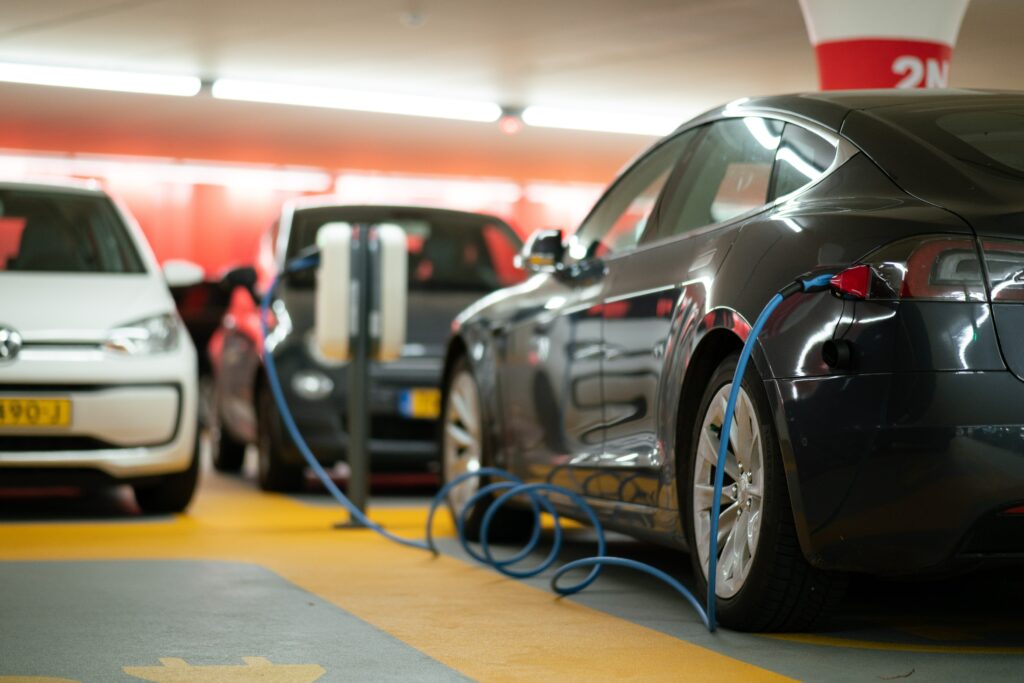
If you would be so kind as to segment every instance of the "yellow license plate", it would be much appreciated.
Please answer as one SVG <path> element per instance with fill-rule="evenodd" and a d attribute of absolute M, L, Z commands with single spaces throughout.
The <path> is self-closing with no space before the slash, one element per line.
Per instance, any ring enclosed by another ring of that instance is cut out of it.
<path fill-rule="evenodd" d="M 401 414 L 407 417 L 419 419 L 435 419 L 440 416 L 441 398 L 440 390 L 435 388 L 418 388 L 400 392 L 399 400 L 399 410 Z"/>
<path fill-rule="evenodd" d="M 67 399 L 47 398 L 28 398 L 0 397 L 0 427 L 65 427 L 71 424 L 71 401 Z"/>

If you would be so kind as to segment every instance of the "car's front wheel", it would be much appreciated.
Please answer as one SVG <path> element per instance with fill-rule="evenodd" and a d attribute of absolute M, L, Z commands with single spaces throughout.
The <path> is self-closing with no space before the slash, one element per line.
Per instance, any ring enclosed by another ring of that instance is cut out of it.
<path fill-rule="evenodd" d="M 494 465 L 490 449 L 492 424 L 485 414 L 479 386 L 464 356 L 455 362 L 450 373 L 443 404 L 441 445 L 443 479 L 448 482 L 461 475 Z M 497 512 L 489 530 L 489 539 L 499 541 L 517 541 L 528 537 L 533 528 L 534 518 L 531 510 L 505 505 Z M 448 502 L 453 515 L 458 515 L 486 481 L 479 478 L 469 478 L 452 488 L 448 495 Z M 478 541 L 484 514 L 494 496 L 487 496 L 485 500 L 480 501 L 466 517 L 463 533 L 469 541 Z"/>
<path fill-rule="evenodd" d="M 301 490 L 304 483 L 304 467 L 284 461 L 283 452 L 285 444 L 284 426 L 269 386 L 262 385 L 259 394 L 258 429 L 258 481 L 261 488 L 266 491 L 291 492 Z"/>
<path fill-rule="evenodd" d="M 162 476 L 155 480 L 138 484 L 133 487 L 137 504 L 145 514 L 163 514 L 183 512 L 191 501 L 197 485 L 199 468 L 199 444 L 197 435 L 193 448 L 191 461 L 188 468 L 181 472 Z"/>
<path fill-rule="evenodd" d="M 765 390 L 755 368 L 748 366 L 740 387 L 727 451 L 716 547 L 717 559 L 716 588 L 719 622 L 734 629 L 764 631 L 802 629 L 813 623 L 841 596 L 845 578 L 817 570 L 806 561 L 799 547 L 778 440 Z M 689 492 L 689 500 L 683 501 L 692 560 L 701 593 L 706 594 L 710 554 L 711 512 L 720 436 L 738 354 L 730 355 L 719 365 L 707 385 L 694 423 L 683 490 Z"/>

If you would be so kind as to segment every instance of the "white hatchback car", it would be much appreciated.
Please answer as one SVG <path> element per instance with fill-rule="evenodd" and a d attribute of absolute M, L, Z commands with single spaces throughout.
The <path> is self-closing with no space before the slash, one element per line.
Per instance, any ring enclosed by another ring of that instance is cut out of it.
<path fill-rule="evenodd" d="M 132 483 L 138 504 L 146 513 L 183 511 L 191 499 L 198 479 L 196 351 L 176 312 L 167 281 L 193 278 L 187 267 L 168 267 L 166 280 L 137 224 L 101 190 L 78 186 L 0 183 L 0 487 L 36 483 Z"/>

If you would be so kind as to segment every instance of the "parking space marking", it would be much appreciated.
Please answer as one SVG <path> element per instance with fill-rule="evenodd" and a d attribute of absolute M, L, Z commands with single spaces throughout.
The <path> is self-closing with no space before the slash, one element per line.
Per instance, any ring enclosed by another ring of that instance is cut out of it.
<path fill-rule="evenodd" d="M 578 604 L 451 557 L 437 557 L 390 544 L 367 530 L 334 531 L 329 526 L 343 514 L 336 509 L 304 505 L 284 497 L 257 493 L 242 483 L 218 477 L 208 477 L 190 515 L 135 525 L 96 523 L 52 524 L 11 524 L 0 527 L 0 559 L 41 560 L 103 559 L 215 559 L 252 562 L 262 566 L 469 677 L 489 680 L 626 678 L 656 680 L 706 680 L 712 678 L 751 681 L 790 680 L 782 676 L 694 644 Z M 414 538 L 422 535 L 425 509 L 372 510 L 372 517 L 394 531 Z M 443 519 L 437 531 L 452 534 L 450 521 Z"/>

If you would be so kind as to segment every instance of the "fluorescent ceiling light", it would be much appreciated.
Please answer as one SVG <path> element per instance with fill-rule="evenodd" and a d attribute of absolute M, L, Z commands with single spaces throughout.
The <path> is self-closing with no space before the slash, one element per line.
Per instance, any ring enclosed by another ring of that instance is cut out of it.
<path fill-rule="evenodd" d="M 150 94 L 181 96 L 195 96 L 201 88 L 201 81 L 198 77 L 62 67 L 7 63 L 0 63 L 0 81 L 28 84 Z"/>
<path fill-rule="evenodd" d="M 335 196 L 342 201 L 369 203 L 401 203 L 417 205 L 436 205 L 471 210 L 513 204 L 519 201 L 522 195 L 522 188 L 514 181 L 499 179 L 447 177 L 439 176 L 408 176 L 353 173 L 343 173 L 337 179 L 335 186 Z"/>
<path fill-rule="evenodd" d="M 73 177 L 99 178 L 116 183 L 151 183 L 155 182 L 191 185 L 213 185 L 231 187 L 308 192 L 323 192 L 331 189 L 335 177 L 327 172 L 312 168 L 233 163 L 221 163 L 193 160 L 180 160 L 144 157 L 73 155 L 67 156 L 17 153 L 0 150 L 0 175 L 6 178 L 22 178 Z"/>
<path fill-rule="evenodd" d="M 666 135 L 674 130 L 682 122 L 683 118 L 652 115 L 588 111 L 535 105 L 527 107 L 522 114 L 522 119 L 527 125 L 540 127 L 657 136 Z"/>
<path fill-rule="evenodd" d="M 410 95 L 345 90 L 326 87 L 271 83 L 233 79 L 218 79 L 213 84 L 212 93 L 215 98 L 224 99 L 394 114 L 483 122 L 493 122 L 498 120 L 502 113 L 501 106 L 491 102 L 449 99 Z"/>

